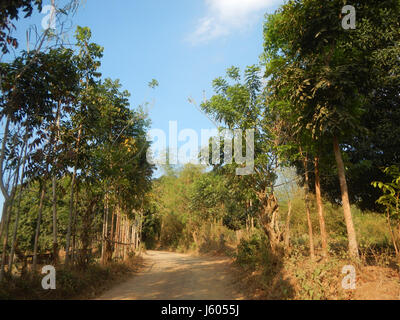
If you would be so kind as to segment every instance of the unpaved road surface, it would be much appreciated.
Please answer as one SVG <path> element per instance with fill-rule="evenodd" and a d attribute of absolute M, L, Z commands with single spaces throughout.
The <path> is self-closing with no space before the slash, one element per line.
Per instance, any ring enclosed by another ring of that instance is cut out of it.
<path fill-rule="evenodd" d="M 236 300 L 243 299 L 240 294 L 235 291 L 232 277 L 229 270 L 229 260 L 224 258 L 194 257 L 190 255 L 166 252 L 154 251 L 148 251 L 144 256 L 146 266 L 142 272 L 123 283 L 115 287 L 98 298 L 100 300 Z"/>

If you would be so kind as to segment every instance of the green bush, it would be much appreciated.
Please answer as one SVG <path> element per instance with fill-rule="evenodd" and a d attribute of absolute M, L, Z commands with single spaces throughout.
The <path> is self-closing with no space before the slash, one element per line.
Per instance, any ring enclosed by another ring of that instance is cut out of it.
<path fill-rule="evenodd" d="M 236 258 L 236 262 L 242 267 L 249 270 L 253 271 L 261 267 L 262 269 L 266 270 L 270 269 L 275 259 L 268 244 L 268 240 L 261 232 L 257 232 L 252 235 L 249 239 L 242 239 L 239 244 L 237 250 Z"/>
<path fill-rule="evenodd" d="M 160 239 L 162 248 L 171 248 L 176 249 L 179 244 L 180 238 L 185 226 L 178 215 L 172 212 L 173 213 L 168 214 L 163 217 L 163 226 L 161 231 L 161 235 Z"/>

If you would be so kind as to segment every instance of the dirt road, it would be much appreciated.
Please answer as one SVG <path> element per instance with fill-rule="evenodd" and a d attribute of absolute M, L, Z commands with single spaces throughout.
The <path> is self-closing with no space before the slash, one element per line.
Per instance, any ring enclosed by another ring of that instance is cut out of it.
<path fill-rule="evenodd" d="M 236 292 L 233 287 L 233 280 L 229 271 L 229 260 L 222 258 L 194 257 L 190 255 L 166 252 L 152 251 L 148 251 L 144 256 L 146 263 L 146 267 L 142 272 L 123 283 L 115 287 L 101 296 L 98 300 L 237 300 L 242 299 L 241 295 Z"/>

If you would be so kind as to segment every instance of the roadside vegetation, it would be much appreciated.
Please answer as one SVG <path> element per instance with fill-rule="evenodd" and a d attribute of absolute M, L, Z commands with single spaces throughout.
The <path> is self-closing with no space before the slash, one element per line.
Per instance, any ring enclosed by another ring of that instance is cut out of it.
<path fill-rule="evenodd" d="M 99 71 L 104 48 L 92 41 L 91 29 L 77 26 L 71 42 L 66 43 L 65 24 L 59 26 L 60 33 L 51 29 L 44 30 L 33 47 L 29 38 L 26 50 L 20 50 L 15 58 L 8 57 L 0 63 L 1 117 L 3 126 L 0 150 L 0 186 L 4 199 L 0 230 L 0 298 L 70 298 L 98 288 L 121 273 L 131 270 L 125 263 L 136 264 L 141 247 L 140 241 L 144 210 L 154 168 L 146 161 L 147 133 L 150 123 L 143 106 L 130 106 L 129 94 L 118 80 L 104 79 Z M 29 1 L 10 1 L 1 7 L 0 43 L 5 53 L 18 48 L 17 40 L 6 34 L 14 28 L 13 24 L 24 12 L 26 17 L 43 5 L 41 0 Z M 57 272 L 57 289 L 43 293 L 41 288 L 42 266 L 53 265 Z M 72 16 L 79 5 L 79 1 L 63 1 L 63 6 L 56 9 L 57 22 L 62 23 L 64 17 Z M 158 82 L 154 79 L 148 86 L 155 88 Z"/>
<path fill-rule="evenodd" d="M 264 51 L 259 64 L 250 66 L 242 71 L 235 67 L 228 68 L 225 75 L 212 81 L 215 94 L 200 107 L 221 129 L 254 129 L 255 145 L 254 174 L 246 176 L 235 175 L 239 165 L 225 163 L 224 159 L 210 171 L 198 166 L 188 165 L 183 168 L 166 167 L 164 176 L 155 181 L 153 208 L 155 215 L 144 224 L 147 245 L 186 251 L 225 253 L 233 257 L 240 269 L 239 278 L 253 289 L 253 298 L 316 299 L 399 298 L 399 201 L 400 163 L 398 143 L 400 139 L 398 127 L 400 104 L 398 89 L 400 83 L 399 56 L 400 28 L 398 18 L 400 7 L 399 1 L 357 1 L 357 29 L 343 30 L 338 9 L 344 6 L 345 1 L 331 1 L 323 5 L 317 0 L 289 1 L 273 14 L 267 16 L 264 26 Z M 343 277 L 342 268 L 347 265 L 355 266 L 359 291 L 343 290 L 341 283 Z M 221 155 L 225 152 L 221 141 Z M 390 294 L 381 293 L 386 288 Z"/>
<path fill-rule="evenodd" d="M 235 149 L 232 162 L 224 152 L 225 141 L 219 140 L 220 163 L 203 166 L 195 164 L 180 166 L 164 165 L 161 177 L 154 177 L 155 167 L 145 159 L 151 143 L 146 140 L 150 122 L 144 105 L 135 107 L 129 104 L 129 94 L 118 80 L 104 79 L 99 72 L 104 48 L 92 42 L 91 30 L 86 27 L 77 27 L 73 45 L 63 45 L 61 36 L 45 31 L 36 47 L 21 51 L 15 59 L 0 63 L 0 114 L 3 127 L 0 148 L 0 188 L 4 198 L 0 232 L 0 298 L 67 298 L 96 293 L 104 283 L 91 284 L 98 278 L 111 282 L 116 275 L 130 272 L 141 261 L 137 254 L 144 248 L 196 253 L 228 255 L 235 262 L 238 284 L 254 299 L 344 299 L 399 298 L 400 236 L 400 67 L 400 0 L 352 1 L 357 10 L 357 27 L 353 30 L 343 30 L 341 9 L 348 1 L 289 0 L 273 14 L 266 16 L 264 24 L 264 47 L 259 61 L 242 70 L 233 66 L 211 83 L 215 92 L 198 107 L 219 129 L 254 133 L 254 171 L 248 175 L 238 175 L 243 166 Z M 41 0 L 31 1 L 11 1 L 9 7 L 0 7 L 0 45 L 5 53 L 18 42 L 5 34 L 21 8 L 29 14 L 41 6 Z M 58 290 L 46 294 L 39 290 L 40 268 L 48 263 L 57 267 Z M 354 266 L 357 276 L 357 290 L 342 289 L 342 268 L 347 265 Z M 149 82 L 150 89 L 156 89 L 158 81 Z M 75 11 L 75 0 L 66 9 Z M 249 148 L 243 138 L 243 151 Z"/>
<path fill-rule="evenodd" d="M 376 298 L 391 299 L 396 298 L 400 283 L 398 278 L 399 264 L 387 218 L 383 212 L 363 211 L 354 205 L 351 207 L 358 241 L 360 258 L 354 261 L 349 254 L 346 227 L 341 206 L 324 200 L 325 219 L 328 242 L 328 257 L 324 259 L 315 195 L 310 195 L 310 216 L 313 229 L 314 259 L 310 259 L 310 246 L 304 189 L 295 182 L 278 187 L 276 192 L 280 207 L 277 224 L 281 232 L 279 248 L 274 253 L 253 208 L 249 206 L 231 207 L 239 204 L 234 201 L 231 185 L 226 184 L 225 175 L 216 176 L 214 172 L 205 172 L 202 166 L 188 165 L 183 168 L 166 167 L 164 176 L 155 182 L 153 209 L 155 213 L 145 220 L 143 241 L 148 249 L 157 249 L 204 255 L 222 255 L 230 257 L 233 262 L 233 269 L 241 290 L 247 293 L 250 299 L 367 299 Z M 359 291 L 343 290 L 341 285 L 343 277 L 342 268 L 347 265 L 352 265 L 356 268 Z M 397 221 L 390 221 L 396 244 L 400 240 Z M 199 198 L 204 197 L 200 202 L 206 205 L 211 198 L 210 193 L 214 195 L 214 202 L 208 206 L 199 207 Z M 294 169 L 285 173 L 295 178 L 296 174 Z M 378 280 L 383 281 L 382 288 L 378 288 Z M 290 221 L 288 226 L 289 206 L 290 208 Z M 391 295 L 383 290 L 392 290 Z M 371 287 L 365 288 L 370 283 Z"/>
<path fill-rule="evenodd" d="M 142 256 L 135 256 L 123 262 L 113 262 L 106 265 L 95 264 L 91 264 L 84 270 L 76 268 L 67 268 L 63 266 L 57 269 L 56 280 L 57 286 L 55 290 L 43 290 L 41 283 L 43 275 L 39 275 L 32 277 L 6 277 L 0 286 L 0 300 L 78 300 L 95 299 L 107 290 L 134 276 L 144 266 Z"/>

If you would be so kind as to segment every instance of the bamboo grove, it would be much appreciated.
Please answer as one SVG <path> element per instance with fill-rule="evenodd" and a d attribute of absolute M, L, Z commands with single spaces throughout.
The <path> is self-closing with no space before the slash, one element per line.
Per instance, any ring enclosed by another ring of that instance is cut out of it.
<path fill-rule="evenodd" d="M 138 249 L 146 195 L 150 188 L 153 167 L 146 162 L 146 152 L 149 146 L 146 139 L 149 122 L 147 115 L 141 107 L 134 110 L 129 105 L 129 93 L 123 90 L 118 80 L 102 79 L 99 70 L 104 49 L 91 41 L 91 32 L 89 28 L 78 27 L 75 34 L 75 42 L 72 48 L 60 46 L 46 50 L 24 51 L 11 63 L 1 63 L 1 117 L 5 125 L 1 141 L 0 168 L 0 187 L 5 200 L 1 223 L 1 254 L 0 279 L 16 270 L 22 275 L 38 273 L 38 266 L 46 262 L 55 265 L 78 266 L 84 268 L 95 259 L 105 264 L 113 260 L 126 259 Z"/>

